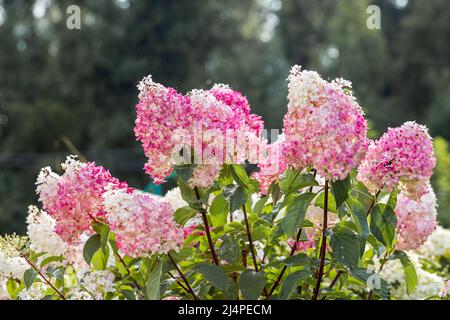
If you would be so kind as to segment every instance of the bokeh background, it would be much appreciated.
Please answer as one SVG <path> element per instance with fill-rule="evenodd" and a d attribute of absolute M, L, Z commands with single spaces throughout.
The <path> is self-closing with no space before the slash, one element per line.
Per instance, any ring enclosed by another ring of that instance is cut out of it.
<path fill-rule="evenodd" d="M 352 81 L 356 95 L 366 112 L 372 128 L 370 135 L 376 138 L 388 128 L 412 119 L 427 125 L 434 138 L 438 164 L 432 181 L 439 200 L 439 219 L 443 226 L 450 227 L 450 159 L 447 142 L 450 138 L 450 6 L 449 0 L 341 0 L 227 0 L 223 1 L 113 0 L 0 0 L 0 232 L 24 232 L 27 206 L 36 202 L 34 181 L 40 168 L 47 165 L 56 166 L 69 154 L 78 153 L 107 167 L 116 176 L 129 182 L 133 186 L 163 193 L 170 185 L 155 190 L 142 169 L 145 159 L 133 133 L 134 109 L 137 99 L 137 83 L 144 75 L 152 74 L 155 80 L 185 92 L 195 88 L 209 88 L 214 82 L 227 83 L 247 96 L 255 113 L 262 115 L 268 128 L 281 128 L 287 102 L 286 80 L 291 65 L 296 64 L 319 71 L 326 78 L 343 77 Z M 74 3 L 81 8 L 81 30 L 69 30 L 66 26 L 66 8 Z M 367 6 L 377 4 L 381 10 L 381 30 L 367 28 Z"/>

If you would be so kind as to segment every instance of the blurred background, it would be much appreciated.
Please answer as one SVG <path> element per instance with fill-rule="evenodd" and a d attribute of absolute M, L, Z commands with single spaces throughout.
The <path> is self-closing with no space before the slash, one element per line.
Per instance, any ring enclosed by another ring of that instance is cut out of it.
<path fill-rule="evenodd" d="M 396 126 L 410 119 L 426 125 L 434 137 L 438 164 L 432 181 L 439 200 L 439 219 L 443 226 L 450 227 L 450 160 L 448 142 L 450 133 L 450 1 L 444 0 L 342 0 L 228 0 L 224 1 L 74 0 L 0 0 L 0 232 L 24 232 L 27 206 L 36 202 L 34 183 L 40 167 L 49 165 L 56 167 L 69 153 L 81 153 L 87 158 L 105 166 L 116 176 L 139 188 L 152 188 L 150 179 L 143 173 L 144 155 L 133 134 L 134 106 L 137 101 L 137 83 L 144 75 L 151 74 L 155 80 L 185 92 L 195 88 L 208 88 L 215 82 L 227 83 L 247 96 L 255 113 L 262 115 L 268 128 L 281 128 L 287 104 L 287 78 L 291 64 L 300 64 L 305 68 L 316 70 L 327 78 L 343 77 L 352 81 L 356 95 L 366 112 L 372 128 L 371 137 L 378 137 L 389 126 Z M 67 7 L 74 4 L 81 9 L 81 30 L 69 30 L 66 25 Z M 367 28 L 368 5 L 377 5 L 381 10 L 381 29 Z"/>

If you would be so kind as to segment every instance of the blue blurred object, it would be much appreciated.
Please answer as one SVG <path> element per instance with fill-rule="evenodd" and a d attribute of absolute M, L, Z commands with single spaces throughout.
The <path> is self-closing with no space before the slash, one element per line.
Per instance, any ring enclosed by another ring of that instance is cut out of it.
<path fill-rule="evenodd" d="M 173 172 L 166 178 L 167 182 L 159 185 L 157 185 L 153 182 L 147 185 L 144 189 L 145 192 L 148 192 L 153 194 L 160 195 L 160 196 L 164 195 L 166 190 L 164 190 L 165 188 L 164 186 L 170 185 L 168 182 L 171 180 L 176 178 L 176 176 L 175 172 Z"/>

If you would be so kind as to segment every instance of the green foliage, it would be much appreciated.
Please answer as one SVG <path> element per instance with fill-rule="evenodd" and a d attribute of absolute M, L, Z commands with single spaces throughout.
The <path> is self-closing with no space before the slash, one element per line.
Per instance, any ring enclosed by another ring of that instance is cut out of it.
<path fill-rule="evenodd" d="M 280 181 L 272 184 L 269 196 L 264 196 L 254 202 L 255 185 L 243 167 L 233 165 L 223 169 L 220 180 L 210 189 L 191 189 L 184 179 L 179 177 L 181 195 L 188 205 L 175 211 L 174 218 L 181 226 L 201 212 L 209 222 L 210 228 L 199 227 L 185 239 L 184 245 L 177 253 L 173 249 L 169 255 L 150 253 L 140 257 L 121 256 L 121 252 L 116 248 L 114 232 L 104 223 L 93 222 L 92 227 L 95 232 L 86 242 L 83 249 L 83 257 L 90 266 L 89 272 L 112 272 L 114 276 L 114 292 L 101 292 L 101 299 L 153 300 L 174 296 L 186 299 L 310 299 L 317 290 L 319 299 L 390 299 L 392 284 L 379 277 L 383 266 L 396 258 L 402 263 L 404 286 L 408 294 L 413 294 L 419 281 L 415 266 L 406 253 L 395 250 L 396 215 L 392 209 L 396 204 L 397 189 L 389 194 L 382 193 L 383 203 L 369 195 L 366 188 L 351 175 L 344 181 L 332 183 L 329 195 L 329 206 L 325 209 L 324 192 L 323 188 L 313 188 L 317 183 L 311 174 L 292 171 L 285 173 Z M 45 299 L 61 299 L 61 295 L 69 294 L 77 282 L 83 291 L 83 284 L 76 276 L 74 267 L 68 267 L 62 256 L 48 256 L 44 253 L 29 251 L 26 238 L 14 237 L 4 237 L 0 243 L 4 248 L 16 243 L 26 253 L 32 263 L 41 267 L 45 274 L 38 274 L 33 267 L 26 271 L 21 280 L 7 282 L 7 289 L 10 296 L 16 299 L 22 290 L 28 290 L 36 280 L 51 283 L 55 286 L 45 291 Z M 325 232 L 327 243 L 323 259 L 319 253 L 324 241 L 321 230 L 322 214 L 326 211 L 331 219 Z M 228 216 L 235 211 L 245 209 L 246 214 L 230 222 Z M 322 264 L 325 268 L 319 288 L 317 281 Z M 322 208 L 306 216 L 313 204 Z M 114 260 L 107 264 L 110 253 L 114 255 Z M 299 249 L 305 240 L 307 247 Z M 311 234 L 314 241 L 311 245 Z"/>
<path fill-rule="evenodd" d="M 162 270 L 162 261 L 160 260 L 154 263 L 152 268 L 148 275 L 148 277 L 146 283 L 146 294 L 148 299 L 151 300 L 158 300 L 160 297 L 160 286 Z"/>
<path fill-rule="evenodd" d="M 371 232 L 375 237 L 387 247 L 392 248 L 393 242 L 395 235 L 395 229 L 397 220 L 394 211 L 389 207 L 381 204 L 377 204 L 371 212 L 370 226 Z"/>
<path fill-rule="evenodd" d="M 404 277 L 406 285 L 407 293 L 410 294 L 413 292 L 416 287 L 417 283 L 417 274 L 414 265 L 407 255 L 406 253 L 400 251 L 396 251 L 393 255 L 391 259 L 398 259 L 401 261 L 404 271 Z"/>
<path fill-rule="evenodd" d="M 24 276 L 24 283 L 27 289 L 29 289 L 35 280 L 38 274 L 34 269 L 29 269 L 25 271 Z"/>
<path fill-rule="evenodd" d="M 174 219 L 180 226 L 184 226 L 188 220 L 189 221 L 191 218 L 195 217 L 198 212 L 197 210 L 192 209 L 192 208 L 187 206 L 187 207 L 178 208 L 174 213 Z"/>
<path fill-rule="evenodd" d="M 242 293 L 245 299 L 250 300 L 257 300 L 261 294 L 262 290 L 265 286 L 266 280 L 264 272 L 256 272 L 253 270 L 245 269 L 241 274 L 239 280 L 239 286 Z"/>
<path fill-rule="evenodd" d="M 316 195 L 313 193 L 304 193 L 294 197 L 291 201 L 287 206 L 287 210 L 286 215 L 281 222 L 281 228 L 286 235 L 293 237 L 295 237 L 296 231 L 301 225 L 305 217 L 306 211 L 310 203 Z"/>
<path fill-rule="evenodd" d="M 233 212 L 242 208 L 246 201 L 246 194 L 244 189 L 245 188 L 240 185 L 235 185 L 228 185 L 223 189 L 223 193 L 225 198 L 229 203 L 230 212 Z"/>
<path fill-rule="evenodd" d="M 288 194 L 296 191 L 302 188 L 309 186 L 317 186 L 318 184 L 313 175 L 309 174 L 300 173 L 300 171 L 288 169 L 285 173 L 281 176 L 279 184 L 280 188 L 283 193 Z"/>
<path fill-rule="evenodd" d="M 336 205 L 338 209 L 341 205 L 347 199 L 349 190 L 350 188 L 350 179 L 349 175 L 346 179 L 342 180 L 338 180 L 334 182 L 331 182 L 332 193 L 333 193 L 335 199 Z"/>
<path fill-rule="evenodd" d="M 91 264 L 91 262 L 94 256 L 102 246 L 101 240 L 101 236 L 99 234 L 95 234 L 90 237 L 86 242 L 83 249 L 83 256 L 87 264 Z"/>
<path fill-rule="evenodd" d="M 438 203 L 438 211 L 439 213 L 438 218 L 440 222 L 444 227 L 449 228 L 450 226 L 450 156 L 448 142 L 441 137 L 434 138 L 434 149 L 436 157 L 437 162 L 434 175 L 432 178 L 432 183 L 437 197 Z"/>
<path fill-rule="evenodd" d="M 203 275 L 207 281 L 209 281 L 212 285 L 221 290 L 224 291 L 228 290 L 231 285 L 231 281 L 223 270 L 217 266 L 212 264 L 202 263 L 195 266 L 194 269 L 197 272 Z"/>
<path fill-rule="evenodd" d="M 331 233 L 330 240 L 330 246 L 338 262 L 346 266 L 351 269 L 357 267 L 359 263 L 361 256 L 361 248 L 359 235 L 351 228 L 346 223 L 342 222 L 336 225 L 333 229 Z"/>
<path fill-rule="evenodd" d="M 229 211 L 230 204 L 229 203 L 225 198 L 223 194 L 218 194 L 214 199 L 211 204 L 209 212 L 214 227 L 220 227 L 224 225 L 226 223 Z"/>

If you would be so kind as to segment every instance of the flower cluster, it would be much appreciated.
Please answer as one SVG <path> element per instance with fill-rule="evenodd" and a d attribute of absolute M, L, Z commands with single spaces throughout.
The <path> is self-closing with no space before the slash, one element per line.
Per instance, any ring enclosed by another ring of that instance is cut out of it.
<path fill-rule="evenodd" d="M 401 182 L 404 189 L 409 193 L 410 197 L 419 197 L 424 192 L 426 185 L 432 174 L 436 163 L 433 148 L 432 140 L 426 127 L 419 125 L 414 122 L 406 122 L 401 127 L 395 128 L 390 128 L 379 140 L 372 142 L 364 160 L 359 168 L 358 179 L 364 183 L 369 189 L 372 192 L 383 189 L 387 191 L 391 191 Z"/>
<path fill-rule="evenodd" d="M 265 145 L 260 149 L 267 154 L 258 164 L 259 171 L 254 173 L 254 177 L 257 179 L 260 184 L 260 190 L 262 194 L 267 194 L 269 188 L 272 183 L 277 181 L 282 173 L 286 171 L 287 167 L 286 160 L 282 151 L 282 147 L 284 138 L 282 135 L 278 140 L 269 145 Z"/>
<path fill-rule="evenodd" d="M 88 267 L 82 255 L 83 247 L 88 237 L 87 233 L 82 234 L 79 238 L 78 243 L 70 244 L 66 243 L 55 231 L 56 221 L 44 211 L 39 209 L 35 206 L 29 206 L 28 210 L 27 225 L 27 233 L 29 241 L 29 249 L 35 252 L 41 252 L 46 253 L 39 258 L 40 262 L 47 257 L 56 256 L 62 256 L 65 258 L 64 263 L 69 264 L 77 268 L 77 271 L 83 271 Z"/>
<path fill-rule="evenodd" d="M 134 190 L 117 189 L 108 191 L 104 194 L 105 208 L 108 213 L 107 220 L 111 229 L 116 235 L 116 239 L 117 247 L 125 254 L 132 257 L 136 257 L 143 256 L 149 253 L 165 253 L 172 249 L 177 249 L 183 242 L 183 233 L 173 220 L 173 211 L 171 207 L 167 202 L 161 201 L 147 194 Z"/>
<path fill-rule="evenodd" d="M 302 71 L 300 66 L 294 66 L 289 77 L 288 111 L 284 118 L 284 134 L 286 140 L 284 146 L 288 165 L 299 170 L 307 166 L 312 166 L 317 170 L 318 174 L 329 180 L 340 180 L 345 179 L 349 172 L 358 166 L 364 156 L 368 143 L 366 136 L 367 130 L 367 124 L 361 108 L 357 103 L 355 98 L 347 92 L 343 86 L 350 84 L 340 81 L 328 82 L 322 79 L 316 72 L 308 71 Z"/>
<path fill-rule="evenodd" d="M 102 167 L 96 165 L 92 162 L 87 163 L 83 163 L 77 160 L 73 157 L 68 157 L 66 161 L 62 166 L 65 174 L 59 175 L 55 173 L 48 167 L 42 169 L 36 182 L 37 186 L 36 191 L 45 211 L 56 221 L 55 228 L 55 232 L 65 241 L 70 244 L 77 243 L 81 234 L 90 230 L 91 222 L 98 219 L 103 219 L 106 214 L 103 205 L 103 193 L 108 189 L 120 189 L 127 188 L 126 183 L 121 183 Z"/>
<path fill-rule="evenodd" d="M 232 90 L 224 85 L 216 85 L 210 91 L 200 90 L 192 90 L 188 95 L 184 95 L 171 88 L 155 83 L 149 75 L 142 80 L 138 87 L 140 91 L 139 102 L 136 107 L 135 135 L 141 143 L 148 160 L 145 166 L 146 172 L 151 175 L 157 184 L 162 183 L 172 171 L 182 150 L 188 154 L 194 149 L 195 160 L 197 165 L 189 183 L 191 187 L 209 187 L 219 174 L 220 166 L 228 156 L 235 160 L 235 152 L 227 153 L 225 146 L 224 137 L 230 138 L 234 143 L 238 138 L 253 139 L 262 131 L 262 120 L 257 116 L 251 114 L 248 102 L 239 92 Z M 239 162 L 245 160 L 245 154 L 242 158 L 238 158 Z M 190 161 L 193 155 L 189 155 L 189 159 L 183 159 Z"/>
<path fill-rule="evenodd" d="M 397 216 L 397 225 L 398 241 L 395 247 L 400 250 L 408 250 L 417 249 L 422 246 L 435 229 L 437 224 L 436 221 L 437 213 L 436 206 L 436 198 L 431 186 L 428 186 L 426 193 L 422 195 L 420 199 L 412 199 L 402 192 L 398 196 L 395 212 Z"/>

